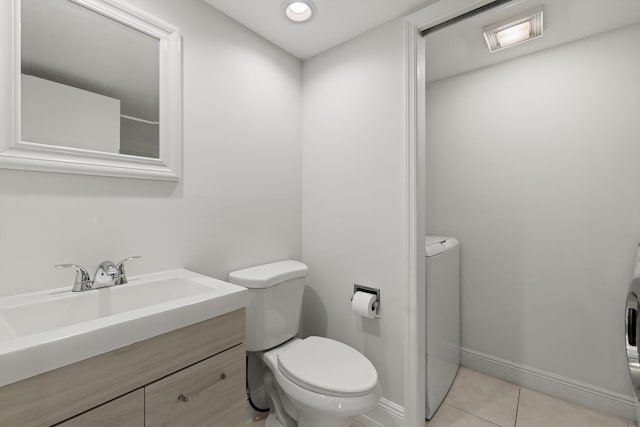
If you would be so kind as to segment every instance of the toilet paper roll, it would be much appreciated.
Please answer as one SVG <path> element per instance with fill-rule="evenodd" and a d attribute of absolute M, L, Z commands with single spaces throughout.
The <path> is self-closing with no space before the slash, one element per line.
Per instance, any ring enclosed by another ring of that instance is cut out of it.
<path fill-rule="evenodd" d="M 375 307 L 376 295 L 370 293 L 358 291 L 354 295 L 352 301 L 352 311 L 356 314 L 363 317 L 367 318 L 372 319 L 376 318 L 376 312 Z"/>

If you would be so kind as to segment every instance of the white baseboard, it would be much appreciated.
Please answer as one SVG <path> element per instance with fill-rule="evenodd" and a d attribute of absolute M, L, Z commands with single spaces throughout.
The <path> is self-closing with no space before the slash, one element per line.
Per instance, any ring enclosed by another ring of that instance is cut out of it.
<path fill-rule="evenodd" d="M 392 401 L 382 398 L 376 408 L 364 415 L 354 417 L 356 420 L 368 427 L 399 427 L 404 426 L 404 407 Z"/>
<path fill-rule="evenodd" d="M 622 394 L 546 371 L 506 360 L 487 354 L 464 348 L 461 351 L 461 362 L 462 366 L 488 374 L 536 391 L 584 406 L 588 408 L 636 423 L 636 405 L 632 396 Z"/>

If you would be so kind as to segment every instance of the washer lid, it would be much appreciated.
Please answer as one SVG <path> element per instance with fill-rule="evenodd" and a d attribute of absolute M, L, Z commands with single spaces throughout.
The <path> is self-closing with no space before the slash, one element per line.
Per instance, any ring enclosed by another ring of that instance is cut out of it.
<path fill-rule="evenodd" d="M 278 368 L 284 376 L 302 388 L 315 392 L 331 396 L 348 397 L 362 396 L 371 392 L 376 386 L 378 382 L 377 371 L 370 361 L 358 351 L 347 345 L 327 338 L 313 336 L 305 339 L 278 354 Z"/>
<path fill-rule="evenodd" d="M 447 251 L 456 247 L 459 245 L 458 239 L 452 237 L 434 236 L 427 235 L 425 238 L 425 248 L 426 256 L 429 257 L 437 255 Z"/>
<path fill-rule="evenodd" d="M 290 280 L 306 276 L 308 269 L 306 265 L 300 262 L 292 260 L 288 260 L 266 264 L 239 270 L 229 273 L 228 278 L 229 282 L 249 288 L 266 288 Z"/>

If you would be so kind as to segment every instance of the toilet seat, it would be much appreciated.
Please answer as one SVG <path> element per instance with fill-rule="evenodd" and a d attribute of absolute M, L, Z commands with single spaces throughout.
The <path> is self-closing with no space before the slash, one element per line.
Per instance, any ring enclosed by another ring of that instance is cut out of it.
<path fill-rule="evenodd" d="M 348 345 L 326 338 L 312 336 L 298 342 L 278 354 L 278 369 L 284 376 L 295 384 L 308 390 L 330 396 L 345 397 L 355 397 L 367 395 L 377 386 L 378 380 L 376 369 L 366 357 Z"/>

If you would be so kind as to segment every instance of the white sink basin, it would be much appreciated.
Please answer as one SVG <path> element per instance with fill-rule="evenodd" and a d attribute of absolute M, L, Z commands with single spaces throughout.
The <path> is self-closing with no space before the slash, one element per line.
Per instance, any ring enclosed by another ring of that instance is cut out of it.
<path fill-rule="evenodd" d="M 130 281 L 131 286 L 119 286 L 91 291 L 76 293 L 66 292 L 62 295 L 49 295 L 43 300 L 37 298 L 24 304 L 0 309 L 0 315 L 9 329 L 16 337 L 20 337 L 73 325 L 177 300 L 213 291 L 209 286 L 184 277 L 174 277 L 161 280 L 143 282 L 139 280 Z"/>
<path fill-rule="evenodd" d="M 245 288 L 184 270 L 175 270 L 130 278 L 128 284 L 77 293 L 71 292 L 70 287 L 0 299 L 0 386 L 14 382 L 183 327 L 245 307 L 247 300 L 247 292 Z"/>

